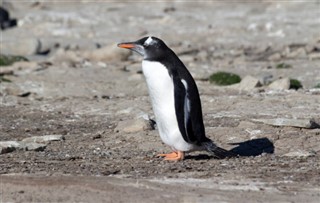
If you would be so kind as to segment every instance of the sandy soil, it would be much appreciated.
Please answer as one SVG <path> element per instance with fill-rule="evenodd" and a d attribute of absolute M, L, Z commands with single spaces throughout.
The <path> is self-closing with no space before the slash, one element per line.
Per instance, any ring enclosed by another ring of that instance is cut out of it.
<path fill-rule="evenodd" d="M 10 8 L 13 16 L 21 20 L 20 27 L 1 32 L 3 42 L 12 38 L 39 39 L 42 51 L 50 48 L 49 55 L 29 55 L 30 62 L 21 62 L 1 69 L 12 69 L 15 75 L 5 75 L 13 82 L 0 84 L 0 141 L 21 140 L 28 137 L 57 134 L 64 136 L 65 140 L 50 142 L 43 151 L 32 151 L 18 150 L 0 155 L 0 202 L 320 202 L 320 129 L 299 128 L 291 126 L 274 126 L 254 121 L 254 119 L 283 118 L 320 120 L 320 92 L 312 87 L 320 82 L 319 51 L 320 46 L 319 3 L 309 1 L 297 3 L 256 1 L 248 3 L 193 2 L 127 3 L 63 3 L 56 1 L 41 4 L 13 1 Z M 214 159 L 204 152 L 190 153 L 183 162 L 166 162 L 155 155 L 170 150 L 162 143 L 156 129 L 140 127 L 145 118 L 154 119 L 140 65 L 140 57 L 126 52 L 108 52 L 109 56 L 100 57 L 96 52 L 99 46 L 115 50 L 114 44 L 123 41 L 134 40 L 146 35 L 153 35 L 164 39 L 179 55 L 196 79 L 200 91 L 207 135 L 221 146 L 239 154 L 239 157 L 222 160 Z M 269 90 L 266 86 L 246 91 L 233 88 L 214 86 L 207 81 L 208 75 L 219 70 L 235 72 L 242 76 L 251 75 L 259 79 L 273 75 L 273 81 L 284 76 L 301 80 L 304 88 L 299 90 Z M 291 69 L 275 69 L 278 63 L 291 64 Z"/>

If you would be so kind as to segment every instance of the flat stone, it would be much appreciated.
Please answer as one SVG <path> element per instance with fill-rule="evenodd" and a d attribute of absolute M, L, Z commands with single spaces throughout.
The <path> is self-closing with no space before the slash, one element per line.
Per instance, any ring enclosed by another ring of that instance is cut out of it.
<path fill-rule="evenodd" d="M 259 122 L 270 125 L 277 126 L 287 126 L 294 127 L 311 129 L 314 128 L 318 128 L 319 126 L 318 122 L 317 124 L 313 119 L 296 119 L 280 118 L 276 118 L 274 119 L 254 119 L 251 121 Z"/>
<path fill-rule="evenodd" d="M 27 142 L 20 142 L 20 147 L 18 148 L 23 149 L 27 151 L 42 151 L 46 148 L 47 144 L 48 143 L 43 143 Z"/>
<path fill-rule="evenodd" d="M 35 136 L 26 138 L 21 141 L 25 143 L 31 142 L 36 143 L 47 143 L 51 141 L 61 141 L 65 139 L 63 135 L 45 135 L 43 136 Z"/>
<path fill-rule="evenodd" d="M 298 151 L 293 151 L 285 154 L 281 156 L 292 157 L 310 157 L 315 156 L 315 153 L 302 150 L 296 150 Z"/>
<path fill-rule="evenodd" d="M 0 142 L 0 154 L 8 153 L 14 151 L 20 147 L 20 143 L 16 141 L 4 141 Z"/>
<path fill-rule="evenodd" d="M 268 86 L 270 89 L 277 90 L 288 90 L 290 87 L 290 79 L 288 78 L 284 78 L 277 80 L 273 82 Z"/>

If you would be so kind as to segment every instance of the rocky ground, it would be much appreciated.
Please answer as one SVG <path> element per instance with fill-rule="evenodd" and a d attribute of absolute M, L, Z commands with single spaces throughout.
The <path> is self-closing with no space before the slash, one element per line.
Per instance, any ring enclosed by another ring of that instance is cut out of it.
<path fill-rule="evenodd" d="M 1 66 L 0 103 L 0 202 L 7 202 L 320 202 L 320 89 L 316 88 L 320 82 L 320 50 L 319 1 L 292 2 L 252 1 L 246 3 L 224 2 L 178 2 L 92 3 L 88 1 L 68 2 L 4 1 L 3 4 L 18 21 L 18 27 L 1 31 L 1 54 L 12 54 L 27 57 L 29 61 L 18 62 L 10 66 Z M 221 160 L 214 159 L 204 152 L 190 153 L 183 162 L 166 162 L 155 155 L 170 150 L 161 142 L 156 126 L 140 64 L 141 58 L 125 50 L 118 49 L 115 43 L 135 40 L 148 35 L 161 37 L 176 52 L 195 78 L 201 94 L 206 132 L 220 146 L 238 153 L 240 157 Z M 224 87 L 213 85 L 208 81 L 209 75 L 219 70 L 239 74 L 243 79 L 240 84 Z M 298 79 L 304 87 L 297 90 L 290 88 L 290 79 Z"/>

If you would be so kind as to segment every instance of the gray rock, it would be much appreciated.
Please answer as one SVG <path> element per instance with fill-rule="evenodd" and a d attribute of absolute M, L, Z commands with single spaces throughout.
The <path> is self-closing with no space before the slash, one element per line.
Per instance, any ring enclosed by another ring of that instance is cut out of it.
<path fill-rule="evenodd" d="M 41 44 L 39 40 L 35 38 L 29 37 L 31 38 L 25 38 L 21 37 L 23 38 L 18 38 L 2 40 L 1 43 L 1 54 L 14 55 L 19 55 L 24 56 L 33 55 L 39 52 L 40 48 L 41 48 Z"/>
<path fill-rule="evenodd" d="M 139 81 L 143 79 L 143 78 L 142 74 L 134 74 L 128 77 L 128 81 Z"/>
<path fill-rule="evenodd" d="M 318 52 L 314 53 L 310 53 L 308 57 L 309 57 L 309 60 L 319 60 L 320 58 L 320 53 Z"/>
<path fill-rule="evenodd" d="M 260 83 L 263 85 L 267 85 L 271 84 L 273 79 L 273 75 L 271 74 L 267 74 L 269 75 L 265 75 L 259 78 Z"/>
<path fill-rule="evenodd" d="M 296 119 L 280 118 L 276 118 L 274 119 L 254 119 L 251 121 L 259 122 L 270 125 L 277 126 L 289 126 L 294 127 L 311 129 L 314 128 L 318 128 L 319 126 L 318 122 L 317 124 L 313 119 Z"/>
<path fill-rule="evenodd" d="M 289 58 L 306 58 L 307 56 L 307 54 L 305 48 L 301 47 L 302 48 L 299 48 L 295 50 L 291 51 L 288 53 L 286 53 L 286 57 Z"/>
<path fill-rule="evenodd" d="M 8 153 L 14 151 L 20 147 L 20 143 L 16 141 L 4 141 L 0 142 L 0 154 Z"/>
<path fill-rule="evenodd" d="M 283 58 L 282 57 L 280 53 L 276 53 L 271 55 L 268 57 L 268 60 L 273 61 L 279 61 Z"/>
<path fill-rule="evenodd" d="M 259 79 L 252 77 L 254 76 L 247 75 L 249 76 L 244 77 L 241 81 L 237 86 L 239 89 L 244 90 L 250 90 L 261 86 L 261 84 L 259 80 Z"/>
<path fill-rule="evenodd" d="M 51 141 L 61 141 L 65 139 L 63 135 L 46 135 L 42 136 L 35 136 L 23 139 L 22 142 L 27 143 L 31 142 L 36 143 L 47 143 Z"/>
<path fill-rule="evenodd" d="M 71 51 L 67 50 L 67 51 L 63 49 L 58 49 L 54 55 L 49 59 L 49 61 L 54 62 L 60 63 L 64 62 L 74 64 L 82 63 L 84 60 L 84 58 L 78 53 L 74 51 Z"/>
<path fill-rule="evenodd" d="M 47 144 L 48 143 L 43 143 L 27 142 L 20 142 L 20 144 L 19 149 L 23 149 L 27 151 L 42 151 L 46 148 Z"/>
<path fill-rule="evenodd" d="M 315 156 L 315 153 L 314 152 L 310 152 L 302 150 L 296 150 L 298 151 L 293 151 L 285 154 L 281 156 L 292 157 L 310 157 Z"/>
<path fill-rule="evenodd" d="M 140 119 L 128 120 L 124 121 L 120 121 L 115 129 L 115 132 L 118 132 L 133 133 L 148 130 L 152 130 L 153 128 L 150 120 L 142 119 L 144 118 L 138 118 Z"/>
<path fill-rule="evenodd" d="M 290 79 L 288 78 L 284 78 L 277 80 L 273 82 L 268 86 L 270 89 L 277 90 L 288 90 L 290 87 Z"/>

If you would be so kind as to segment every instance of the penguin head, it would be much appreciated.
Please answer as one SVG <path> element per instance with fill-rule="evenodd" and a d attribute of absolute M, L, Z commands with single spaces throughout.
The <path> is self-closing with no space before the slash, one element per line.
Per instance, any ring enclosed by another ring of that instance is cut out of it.
<path fill-rule="evenodd" d="M 166 45 L 161 39 L 154 37 L 145 37 L 143 38 L 138 40 L 134 42 L 130 42 L 120 43 L 119 42 L 118 47 L 122 48 L 126 48 L 136 52 L 144 57 L 144 60 L 156 60 L 163 57 L 169 49 Z"/>

